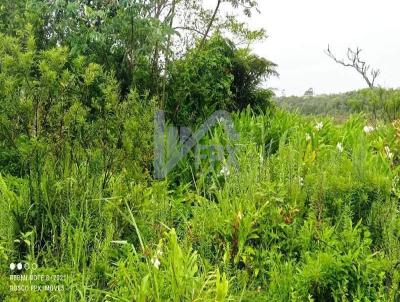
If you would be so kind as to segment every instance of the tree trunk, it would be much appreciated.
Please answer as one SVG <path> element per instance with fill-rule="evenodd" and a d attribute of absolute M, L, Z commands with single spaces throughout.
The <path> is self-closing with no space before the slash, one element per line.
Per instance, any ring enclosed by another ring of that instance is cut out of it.
<path fill-rule="evenodd" d="M 218 1 L 213 14 L 207 27 L 206 31 L 203 36 L 200 46 L 200 49 L 203 48 L 210 31 L 213 23 L 214 23 L 215 19 L 219 9 L 222 2 L 222 0 L 218 0 Z"/>

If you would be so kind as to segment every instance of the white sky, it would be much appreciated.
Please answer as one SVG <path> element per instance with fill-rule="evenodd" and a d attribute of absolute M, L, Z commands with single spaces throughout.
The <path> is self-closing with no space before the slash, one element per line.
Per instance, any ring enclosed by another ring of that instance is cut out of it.
<path fill-rule="evenodd" d="M 363 49 L 363 57 L 373 67 L 381 69 L 381 74 L 377 80 L 378 85 L 396 88 L 400 86 L 400 0 L 337 0 L 333 1 L 319 0 L 259 0 L 261 15 L 254 15 L 251 21 L 254 25 L 264 27 L 270 37 L 260 45 L 255 45 L 254 49 L 259 54 L 279 64 L 280 79 L 271 79 L 267 85 L 281 89 L 285 89 L 287 95 L 294 94 L 303 94 L 309 87 L 313 87 L 316 93 L 326 93 L 347 91 L 367 86 L 362 77 L 353 70 L 336 64 L 323 51 L 329 43 L 333 52 L 340 58 L 345 57 L 347 48 L 358 46 Z"/>
<path fill-rule="evenodd" d="M 267 40 L 261 44 L 253 47 L 256 53 L 273 61 L 279 65 L 278 70 L 281 77 L 269 80 L 268 86 L 276 88 L 280 90 L 285 89 L 287 95 L 302 95 L 308 88 L 313 87 L 316 94 L 341 92 L 367 87 L 361 76 L 351 69 L 339 65 L 323 53 L 329 43 L 332 50 L 338 58 L 344 58 L 348 47 L 358 46 L 363 49 L 362 56 L 371 66 L 381 70 L 381 74 L 377 80 L 377 84 L 387 87 L 400 88 L 400 0 L 394 0 L 263 0 L 259 0 L 261 15 L 254 14 L 250 21 L 252 25 L 265 28 L 269 36 Z"/>

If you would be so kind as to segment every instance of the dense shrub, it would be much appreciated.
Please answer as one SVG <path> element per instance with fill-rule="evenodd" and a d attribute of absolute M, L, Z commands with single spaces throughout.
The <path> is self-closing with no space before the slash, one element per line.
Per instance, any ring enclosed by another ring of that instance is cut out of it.
<path fill-rule="evenodd" d="M 243 110 L 249 106 L 264 111 L 271 105 L 270 100 L 273 94 L 271 90 L 261 88 L 262 80 L 277 74 L 274 63 L 250 53 L 248 49 L 237 49 L 231 41 L 223 38 L 219 35 L 214 35 L 204 46 L 200 45 L 191 50 L 181 59 L 176 61 L 171 68 L 168 91 L 168 98 L 166 104 L 166 109 L 171 120 L 179 125 L 189 125 L 205 119 L 217 110 L 225 110 L 230 111 Z"/>

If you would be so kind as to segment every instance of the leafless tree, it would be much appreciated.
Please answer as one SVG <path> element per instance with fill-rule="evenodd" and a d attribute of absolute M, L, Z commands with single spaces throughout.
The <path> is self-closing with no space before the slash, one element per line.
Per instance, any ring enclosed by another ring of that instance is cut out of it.
<path fill-rule="evenodd" d="M 355 51 L 348 47 L 347 54 L 347 61 L 338 59 L 332 52 L 329 45 L 325 53 L 337 63 L 346 67 L 350 67 L 355 69 L 359 74 L 361 74 L 363 78 L 366 82 L 370 88 L 374 88 L 375 81 L 377 77 L 381 74 L 379 69 L 374 69 L 368 64 L 360 58 L 360 54 L 362 50 L 358 46 Z"/>

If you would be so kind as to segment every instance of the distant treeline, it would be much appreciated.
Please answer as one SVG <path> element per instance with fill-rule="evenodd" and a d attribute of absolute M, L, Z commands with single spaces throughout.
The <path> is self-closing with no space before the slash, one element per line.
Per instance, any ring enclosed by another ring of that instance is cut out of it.
<path fill-rule="evenodd" d="M 375 88 L 373 89 L 365 89 L 337 94 L 326 94 L 314 96 L 299 96 L 277 97 L 275 101 L 277 105 L 288 110 L 294 111 L 298 111 L 303 114 L 330 115 L 340 118 L 345 118 L 352 114 L 364 112 L 372 118 L 376 119 L 395 120 L 399 118 L 400 110 L 400 89 L 393 89 Z"/>

